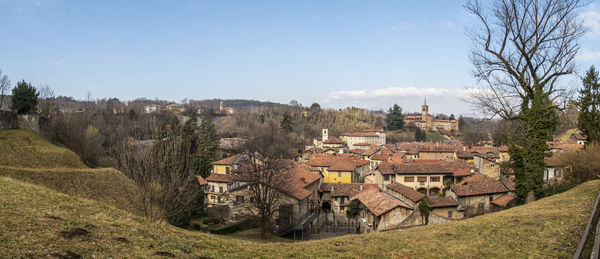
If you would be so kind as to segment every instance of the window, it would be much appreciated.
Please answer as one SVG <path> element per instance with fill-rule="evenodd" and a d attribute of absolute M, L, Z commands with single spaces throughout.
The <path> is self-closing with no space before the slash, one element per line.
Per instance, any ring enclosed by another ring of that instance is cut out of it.
<path fill-rule="evenodd" d="M 223 186 L 219 186 L 219 193 L 223 193 Z"/>
<path fill-rule="evenodd" d="M 342 176 L 340 171 L 339 173 L 338 171 L 338 177 L 341 177 Z"/>
<path fill-rule="evenodd" d="M 240 203 L 238 204 L 244 203 L 244 196 L 238 196 L 240 195 L 236 196 L 236 203 Z"/>
<path fill-rule="evenodd" d="M 211 200 L 215 200 L 216 198 L 213 194 L 211 197 Z"/>
<path fill-rule="evenodd" d="M 384 181 L 390 181 L 390 175 L 384 175 Z"/>
<path fill-rule="evenodd" d="M 425 176 L 423 177 L 417 177 L 417 181 L 420 182 L 427 182 L 427 177 Z"/>
<path fill-rule="evenodd" d="M 437 177 L 430 177 L 430 181 L 433 182 L 440 182 L 440 177 L 436 176 Z"/>
<path fill-rule="evenodd" d="M 344 204 L 345 197 L 341 196 L 343 197 L 340 197 L 340 204 Z"/>
<path fill-rule="evenodd" d="M 448 214 L 448 218 L 452 218 L 452 210 L 450 210 L 446 213 L 448 213 L 447 216 Z"/>
<path fill-rule="evenodd" d="M 493 200 L 493 196 L 490 196 L 489 198 L 489 202 L 492 202 Z"/>
<path fill-rule="evenodd" d="M 209 187 L 211 188 L 211 192 L 214 192 L 215 191 L 215 187 L 216 186 L 212 185 Z"/>
<path fill-rule="evenodd" d="M 485 206 L 484 207 L 484 203 L 479 203 L 478 205 L 478 209 L 481 211 L 483 211 Z"/>
<path fill-rule="evenodd" d="M 459 206 L 463 207 L 464 205 L 465 207 L 466 201 L 465 203 L 465 198 L 460 198 L 459 196 L 458 200 Z"/>
<path fill-rule="evenodd" d="M 414 182 L 414 177 L 412 176 L 405 176 L 404 178 L 404 182 Z"/>
<path fill-rule="evenodd" d="M 230 169 L 230 167 L 226 167 L 226 174 L 230 174 L 231 167 Z"/>

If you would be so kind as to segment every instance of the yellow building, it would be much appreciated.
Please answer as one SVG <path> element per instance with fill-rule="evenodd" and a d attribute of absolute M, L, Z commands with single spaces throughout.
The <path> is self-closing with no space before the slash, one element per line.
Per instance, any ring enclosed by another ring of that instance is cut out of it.
<path fill-rule="evenodd" d="M 219 174 L 230 174 L 232 170 L 236 169 L 238 164 L 242 159 L 242 155 L 238 154 L 221 160 L 216 161 L 212 163 L 213 167 L 213 169 L 212 173 Z"/>

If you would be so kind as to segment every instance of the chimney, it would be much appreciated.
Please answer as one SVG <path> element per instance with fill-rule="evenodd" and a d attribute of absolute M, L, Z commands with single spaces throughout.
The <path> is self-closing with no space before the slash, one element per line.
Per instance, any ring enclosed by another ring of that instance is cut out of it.
<path fill-rule="evenodd" d="M 360 187 L 360 191 L 363 191 L 363 185 L 361 183 Z"/>

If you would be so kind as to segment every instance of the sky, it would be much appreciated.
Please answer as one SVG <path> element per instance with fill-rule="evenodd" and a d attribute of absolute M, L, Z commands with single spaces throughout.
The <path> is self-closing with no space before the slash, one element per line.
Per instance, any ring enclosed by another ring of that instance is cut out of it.
<path fill-rule="evenodd" d="M 476 84 L 470 73 L 471 65 L 468 59 L 470 41 L 464 30 L 475 21 L 464 10 L 462 1 L 324 1 L 320 0 L 232 1 L 225 0 L 203 1 L 116 1 L 0 0 L 0 69 L 14 82 L 25 80 L 37 86 L 49 86 L 57 94 L 83 99 L 89 94 L 94 98 L 116 97 L 122 100 L 141 98 L 174 100 L 180 102 L 184 99 L 251 99 L 284 103 L 295 100 L 306 106 L 316 101 L 325 107 L 338 108 L 353 106 L 371 109 L 387 109 L 396 102 L 407 112 L 417 112 L 426 97 L 432 113 L 473 115 L 473 108 L 464 101 L 465 90 Z M 600 65 L 600 4 L 593 3 L 578 11 L 591 29 L 581 40 L 581 50 L 577 60 L 582 71 L 593 64 Z"/>

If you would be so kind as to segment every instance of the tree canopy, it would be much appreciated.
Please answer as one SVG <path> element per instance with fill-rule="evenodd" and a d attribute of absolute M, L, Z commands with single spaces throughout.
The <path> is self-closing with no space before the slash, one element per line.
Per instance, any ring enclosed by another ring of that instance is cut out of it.
<path fill-rule="evenodd" d="M 398 130 L 403 129 L 404 125 L 404 116 L 402 113 L 402 109 L 399 105 L 395 104 L 389 110 L 385 120 L 386 124 L 386 128 L 389 130 Z"/>
<path fill-rule="evenodd" d="M 37 91 L 35 87 L 28 83 L 24 81 L 18 82 L 16 87 L 12 90 L 11 109 L 18 114 L 25 114 L 35 112 L 35 107 L 37 106 L 39 93 Z"/>
<path fill-rule="evenodd" d="M 583 80 L 583 87 L 580 91 L 579 102 L 580 110 L 579 115 L 578 126 L 582 133 L 586 135 L 588 139 L 587 143 L 596 142 L 600 143 L 600 87 L 598 71 L 593 66 L 589 68 Z"/>

